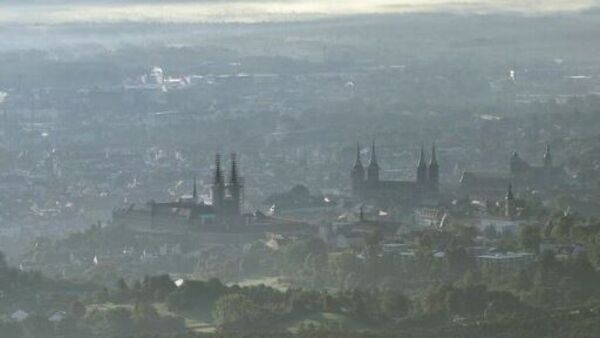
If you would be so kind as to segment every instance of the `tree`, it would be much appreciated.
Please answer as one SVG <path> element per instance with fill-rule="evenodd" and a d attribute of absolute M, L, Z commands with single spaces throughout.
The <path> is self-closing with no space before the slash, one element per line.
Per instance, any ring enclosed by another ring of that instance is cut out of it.
<path fill-rule="evenodd" d="M 45 316 L 37 315 L 32 315 L 23 321 L 24 330 L 27 336 L 34 337 L 43 337 L 52 336 L 54 329 L 52 324 Z"/>
<path fill-rule="evenodd" d="M 82 318 L 85 316 L 86 312 L 86 308 L 84 304 L 79 301 L 76 301 L 71 304 L 70 314 L 77 318 Z"/>
<path fill-rule="evenodd" d="M 449 245 L 446 247 L 445 254 L 445 261 L 448 267 L 451 276 L 453 276 L 456 278 L 462 277 L 467 270 L 474 268 L 475 264 L 474 259 L 468 255 L 465 249 L 462 245 L 455 241 L 451 241 Z"/>
<path fill-rule="evenodd" d="M 213 312 L 213 318 L 218 325 L 225 326 L 230 326 L 243 327 L 247 325 L 252 325 L 253 327 L 262 316 L 262 311 L 260 307 L 250 299 L 248 297 L 241 294 L 228 294 L 220 298 L 215 302 Z"/>
<path fill-rule="evenodd" d="M 403 294 L 399 292 L 388 291 L 383 293 L 381 300 L 381 311 L 387 316 L 392 318 L 396 318 L 405 317 L 408 313 L 411 307 L 411 303 L 409 299 Z"/>
<path fill-rule="evenodd" d="M 96 335 L 104 337 L 123 336 L 129 336 L 135 334 L 135 328 L 131 317 L 131 313 L 128 309 L 121 307 L 116 308 L 104 311 L 98 311 L 92 312 L 91 316 L 86 319 L 94 328 Z"/>
<path fill-rule="evenodd" d="M 129 288 L 127 284 L 123 278 L 119 278 L 117 281 L 115 296 L 115 300 L 118 302 L 124 302 L 128 300 L 130 296 L 130 292 Z"/>
<path fill-rule="evenodd" d="M 495 239 L 498 237 L 498 233 L 495 226 L 492 224 L 486 227 L 483 232 L 485 237 L 489 239 Z"/>
<path fill-rule="evenodd" d="M 14 322 L 10 322 L 0 321 L 0 334 L 1 332 L 3 338 L 24 338 L 25 336 L 23 332 L 23 330 L 19 323 Z"/>
<path fill-rule="evenodd" d="M 381 252 L 381 242 L 383 239 L 383 235 L 378 229 L 369 234 L 366 239 L 366 243 L 368 258 L 370 262 L 374 262 L 378 260 Z"/>
<path fill-rule="evenodd" d="M 539 227 L 534 225 L 522 225 L 519 230 L 519 243 L 521 248 L 528 251 L 535 253 L 539 252 L 539 246 L 541 242 L 541 232 Z"/>
<path fill-rule="evenodd" d="M 516 275 L 514 276 L 514 280 L 513 285 L 516 290 L 522 291 L 526 291 L 530 290 L 533 286 L 533 283 L 530 272 L 522 269 L 518 271 Z"/>
<path fill-rule="evenodd" d="M 426 313 L 439 313 L 446 310 L 446 301 L 447 295 L 455 289 L 449 285 L 440 285 L 430 289 L 422 300 L 422 306 Z"/>
<path fill-rule="evenodd" d="M 558 219 L 558 223 L 553 228 L 551 233 L 552 237 L 561 240 L 566 240 L 570 238 L 571 234 L 571 230 L 575 224 L 576 219 L 574 215 L 569 214 L 567 215 L 563 215 Z"/>

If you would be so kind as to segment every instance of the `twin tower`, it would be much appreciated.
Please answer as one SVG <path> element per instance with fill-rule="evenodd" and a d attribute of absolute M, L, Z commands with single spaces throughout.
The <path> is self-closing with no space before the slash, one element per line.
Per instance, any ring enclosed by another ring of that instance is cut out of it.
<path fill-rule="evenodd" d="M 237 164 L 236 154 L 231 154 L 231 168 L 229 182 L 226 183 L 221 167 L 221 158 L 219 153 L 215 157 L 215 169 L 213 182 L 211 191 L 212 195 L 212 203 L 217 219 L 224 221 L 235 222 L 241 220 L 242 190 L 242 183 L 239 176 Z"/>
<path fill-rule="evenodd" d="M 429 164 L 426 163 L 424 146 L 421 146 L 420 157 L 417 167 L 416 181 L 382 181 L 379 174 L 380 170 L 377 160 L 375 143 L 373 142 L 371 150 L 371 159 L 366 171 L 366 180 L 365 177 L 365 170 L 361 162 L 360 147 L 357 143 L 355 163 L 351 172 L 353 197 L 357 198 L 374 197 L 379 194 L 385 194 L 389 195 L 397 190 L 397 193 L 408 195 L 412 194 L 413 196 L 403 196 L 405 197 L 417 199 L 425 192 L 432 192 L 437 193 L 439 190 L 439 167 L 437 162 L 435 145 L 432 146 L 431 158 Z"/>

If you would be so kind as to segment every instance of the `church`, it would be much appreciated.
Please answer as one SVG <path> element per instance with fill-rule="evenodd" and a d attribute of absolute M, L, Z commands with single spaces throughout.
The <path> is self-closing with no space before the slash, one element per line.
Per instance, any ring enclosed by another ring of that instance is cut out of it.
<path fill-rule="evenodd" d="M 212 229 L 226 231 L 245 224 L 247 221 L 242 213 L 243 183 L 238 171 L 238 164 L 235 153 L 231 155 L 231 167 L 228 181 L 225 179 L 221 165 L 221 158 L 218 153 L 215 158 L 215 169 L 211 188 L 212 204 L 207 204 L 199 199 L 195 179 L 191 197 L 183 197 L 171 202 L 161 202 L 149 201 L 144 208 L 135 208 L 133 204 L 130 208 L 113 211 L 113 220 L 118 223 L 126 223 L 161 228 L 177 226 L 184 227 Z"/>
<path fill-rule="evenodd" d="M 554 164 L 552 154 L 548 144 L 542 157 L 541 165 L 534 165 L 521 158 L 517 152 L 513 152 L 509 162 L 509 169 L 508 173 L 492 173 L 465 171 L 462 176 L 460 181 L 461 195 L 482 199 L 495 199 L 503 195 L 507 185 L 512 183 L 524 190 L 538 190 L 545 191 L 565 182 L 566 178 L 565 172 L 563 168 Z"/>
<path fill-rule="evenodd" d="M 384 180 L 380 179 L 380 168 L 377 159 L 375 142 L 373 142 L 371 149 L 371 156 L 369 164 L 365 171 L 361 158 L 360 149 L 360 145 L 357 144 L 355 163 L 351 171 L 352 190 L 353 198 L 357 201 L 376 201 L 380 203 L 395 203 L 409 206 L 419 204 L 425 199 L 429 197 L 436 197 L 439 193 L 439 166 L 437 162 L 435 145 L 432 146 L 430 162 L 427 165 L 424 147 L 421 146 L 420 158 L 416 170 L 416 180 L 412 181 L 400 181 Z"/>

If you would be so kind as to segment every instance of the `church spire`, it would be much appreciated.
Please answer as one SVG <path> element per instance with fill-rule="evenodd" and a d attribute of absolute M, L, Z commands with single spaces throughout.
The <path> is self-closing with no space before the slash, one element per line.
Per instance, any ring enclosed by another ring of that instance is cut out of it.
<path fill-rule="evenodd" d="M 421 143 L 420 154 L 420 156 L 417 169 L 417 184 L 422 187 L 425 187 L 427 182 L 427 166 L 425 156 L 425 152 L 424 145 L 425 144 Z"/>
<path fill-rule="evenodd" d="M 431 157 L 430 166 L 434 165 L 437 166 L 436 151 L 435 143 L 433 143 L 432 148 L 432 153 Z"/>
<path fill-rule="evenodd" d="M 352 190 L 354 198 L 360 198 L 363 189 L 364 177 L 364 169 L 363 165 L 361 161 L 360 149 L 360 145 L 357 141 L 356 150 L 356 157 L 354 166 L 351 172 L 352 186 Z"/>
<path fill-rule="evenodd" d="M 514 202 L 514 196 L 512 190 L 512 185 L 513 184 L 509 183 L 507 192 L 505 198 L 505 207 L 504 214 L 505 212 L 505 217 L 509 218 L 513 218 Z"/>
<path fill-rule="evenodd" d="M 236 154 L 232 152 L 231 157 L 231 166 L 230 181 L 228 186 L 228 190 L 231 200 L 228 209 L 229 217 L 233 217 L 233 220 L 239 221 L 241 216 L 242 195 L 241 193 L 242 187 L 240 183 Z"/>
<path fill-rule="evenodd" d="M 506 200 L 514 200 L 514 196 L 512 190 L 512 183 L 509 183 L 507 193 L 505 197 Z"/>
<path fill-rule="evenodd" d="M 378 165 L 377 160 L 375 145 L 375 141 L 373 140 L 372 144 L 371 155 L 370 165 Z"/>
<path fill-rule="evenodd" d="M 552 167 L 552 157 L 549 144 L 546 144 L 546 148 L 545 153 L 543 159 L 544 167 Z"/>
<path fill-rule="evenodd" d="M 221 163 L 220 158 L 221 158 L 220 154 L 217 153 L 215 156 L 215 169 L 214 180 L 214 184 L 219 184 L 223 183 L 223 177 L 221 167 Z"/>
<path fill-rule="evenodd" d="M 420 156 L 419 160 L 418 165 L 419 168 L 427 166 L 426 165 L 425 152 L 424 148 L 424 144 L 422 143 L 421 142 Z"/>
<path fill-rule="evenodd" d="M 373 141 L 372 145 L 371 154 L 371 158 L 367 173 L 367 181 L 371 183 L 378 182 L 379 180 L 379 167 L 377 161 L 376 152 L 375 141 Z"/>
<path fill-rule="evenodd" d="M 193 183 L 193 188 L 192 197 L 194 202 L 196 202 L 198 201 L 197 184 L 196 179 L 194 176 Z"/>
<path fill-rule="evenodd" d="M 357 141 L 356 150 L 356 156 L 355 160 L 354 167 L 355 168 L 359 166 L 362 167 L 362 164 L 360 152 L 360 145 Z"/>
<path fill-rule="evenodd" d="M 230 180 L 230 184 L 235 185 L 237 185 L 239 182 L 238 174 L 237 169 L 237 164 L 236 155 L 237 154 L 233 153 L 231 155 L 231 167 Z"/>
<path fill-rule="evenodd" d="M 221 156 L 217 153 L 215 156 L 215 169 L 214 176 L 213 185 L 211 189 L 212 195 L 212 204 L 215 209 L 215 213 L 220 217 L 223 211 L 223 203 L 225 196 L 225 186 L 223 180 L 223 176 L 221 168 Z"/>
<path fill-rule="evenodd" d="M 432 147 L 432 151 L 431 158 L 428 170 L 429 178 L 429 184 L 432 191 L 437 192 L 439 189 L 439 168 L 436 157 L 436 150 L 435 143 L 433 143 Z"/>

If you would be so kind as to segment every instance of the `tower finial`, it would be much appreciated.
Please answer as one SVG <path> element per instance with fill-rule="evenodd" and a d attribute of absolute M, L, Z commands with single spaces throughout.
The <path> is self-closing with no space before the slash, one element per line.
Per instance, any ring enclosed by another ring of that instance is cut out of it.
<path fill-rule="evenodd" d="M 380 169 L 377 162 L 375 140 L 373 140 L 372 145 L 371 154 L 371 158 L 369 166 L 367 172 L 367 178 L 368 182 L 374 183 L 379 181 L 379 171 Z"/>
<path fill-rule="evenodd" d="M 421 142 L 420 154 L 419 163 L 418 161 L 418 166 L 421 167 L 426 165 L 425 155 L 424 144 L 425 143 Z"/>
<path fill-rule="evenodd" d="M 431 158 L 428 170 L 428 180 L 429 186 L 432 191 L 437 192 L 439 191 L 439 168 L 436 157 L 436 150 L 435 143 L 433 143 L 432 146 L 432 151 Z"/>
<path fill-rule="evenodd" d="M 425 151 L 424 144 L 425 143 L 421 142 L 420 153 L 420 155 L 417 168 L 417 184 L 422 188 L 426 187 L 428 179 L 427 176 L 427 166 L 425 156 Z"/>
<path fill-rule="evenodd" d="M 371 164 L 377 164 L 376 149 L 375 142 L 374 138 L 372 142 L 371 157 Z"/>
<path fill-rule="evenodd" d="M 543 162 L 545 167 L 552 167 L 552 157 L 549 144 L 546 144 L 546 149 L 543 158 Z"/>
<path fill-rule="evenodd" d="M 194 177 L 193 182 L 193 190 L 192 195 L 194 203 L 195 202 L 199 201 L 198 200 L 197 186 L 196 177 Z"/>
<path fill-rule="evenodd" d="M 514 200 L 514 196 L 512 190 L 512 184 L 513 183 L 509 182 L 507 193 L 505 197 L 505 207 L 504 214 L 505 212 L 505 217 L 510 218 L 514 217 L 513 216 L 514 205 L 513 204 Z"/>
<path fill-rule="evenodd" d="M 432 145 L 432 151 L 430 165 L 437 165 L 436 152 L 435 141 Z"/>
<path fill-rule="evenodd" d="M 223 177 L 221 169 L 221 157 L 219 153 L 218 152 L 215 156 L 215 167 L 214 184 L 219 184 L 223 183 Z"/>
<path fill-rule="evenodd" d="M 360 152 L 360 144 L 361 143 L 357 142 L 356 147 L 356 154 L 354 167 L 361 166 L 362 168 L 362 164 Z"/>
<path fill-rule="evenodd" d="M 230 183 L 233 184 L 237 184 L 238 182 L 237 163 L 236 155 L 237 154 L 233 153 L 231 155 L 231 164 Z"/>
<path fill-rule="evenodd" d="M 507 199 L 505 200 L 514 200 L 514 196 L 512 190 L 512 183 L 510 182 L 509 181 L 507 193 L 505 198 Z"/>

